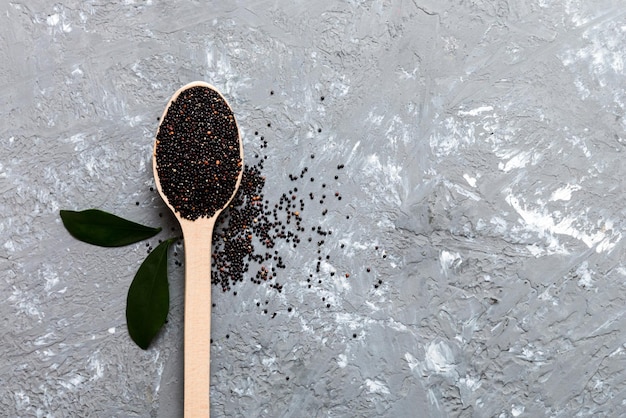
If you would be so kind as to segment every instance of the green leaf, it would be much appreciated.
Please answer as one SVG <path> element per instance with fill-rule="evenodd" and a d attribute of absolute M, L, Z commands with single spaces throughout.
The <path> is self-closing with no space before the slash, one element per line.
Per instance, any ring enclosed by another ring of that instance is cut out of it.
<path fill-rule="evenodd" d="M 61 210 L 60 215 L 64 225 L 71 235 L 81 241 L 91 244 L 106 247 L 116 247 L 128 245 L 152 237 L 162 230 L 159 228 L 152 228 L 124 219 L 112 214 L 96 209 L 90 209 L 82 211 L 77 211 Z"/>
<path fill-rule="evenodd" d="M 169 246 L 178 238 L 173 238 L 159 244 L 146 258 L 137 272 L 129 289 L 127 298 L 126 315 L 128 331 L 134 342 L 140 347 L 145 350 L 165 322 L 169 308 L 169 295 L 167 271 L 167 257 Z"/>

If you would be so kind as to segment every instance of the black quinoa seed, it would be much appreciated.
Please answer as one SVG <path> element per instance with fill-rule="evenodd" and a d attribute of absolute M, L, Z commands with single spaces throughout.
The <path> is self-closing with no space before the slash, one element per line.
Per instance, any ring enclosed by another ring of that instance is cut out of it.
<path fill-rule="evenodd" d="M 219 93 L 207 87 L 196 86 L 184 90 L 171 104 L 160 125 L 156 140 L 156 165 L 163 192 L 172 207 L 185 219 L 194 220 L 200 217 L 211 217 L 231 199 L 242 166 L 237 125 L 232 111 Z"/>
<path fill-rule="evenodd" d="M 265 199 L 264 194 L 265 177 L 262 175 L 263 165 L 268 156 L 259 152 L 253 152 L 254 159 L 252 165 L 244 165 L 241 184 L 232 201 L 217 220 L 213 237 L 212 266 L 212 284 L 220 287 L 222 291 L 237 294 L 237 283 L 247 281 L 260 285 L 265 285 L 281 293 L 283 286 L 276 281 L 281 280 L 280 270 L 288 267 L 280 253 L 285 247 L 294 248 L 303 241 L 316 242 L 316 247 L 309 246 L 315 256 L 315 271 L 301 279 L 309 290 L 323 283 L 320 277 L 315 277 L 315 273 L 320 274 L 322 260 L 330 261 L 329 251 L 323 250 L 326 236 L 331 234 L 331 230 L 325 230 L 314 220 L 312 224 L 307 218 L 307 202 L 317 203 L 320 199 L 321 207 L 313 205 L 314 210 L 313 215 L 318 215 L 320 211 L 325 215 L 329 213 L 329 209 L 323 206 L 326 197 L 321 191 L 340 194 L 335 185 L 329 183 L 322 173 L 316 174 L 312 172 L 307 176 L 308 167 L 304 167 L 298 172 L 285 174 L 289 180 L 288 186 L 277 194 L 275 199 Z M 274 312 L 269 316 L 269 300 L 256 302 L 261 314 L 266 314 L 268 320 L 278 315 Z M 319 158 L 311 151 L 304 155 L 313 159 Z M 265 148 L 265 138 L 254 136 L 262 141 L 260 148 Z M 342 276 L 346 272 L 336 274 L 333 270 L 329 276 Z M 312 187 L 318 180 L 322 188 Z M 284 308 L 289 312 L 293 312 L 293 308 Z M 260 131 L 252 131 L 257 135 L 261 135 Z M 340 244 L 331 240 L 333 246 Z M 330 306 L 327 299 L 323 304 Z M 336 173 L 330 173 L 330 179 Z M 315 235 L 320 236 L 313 241 Z"/>

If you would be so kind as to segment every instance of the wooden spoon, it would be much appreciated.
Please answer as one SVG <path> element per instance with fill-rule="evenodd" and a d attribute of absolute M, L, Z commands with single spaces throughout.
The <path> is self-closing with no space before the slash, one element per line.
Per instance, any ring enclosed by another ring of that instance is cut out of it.
<path fill-rule="evenodd" d="M 218 216 L 233 198 L 241 182 L 243 170 L 243 149 L 236 121 L 225 98 L 212 85 L 202 82 L 193 82 L 184 86 L 175 93 L 167 104 L 160 122 L 153 153 L 153 172 L 158 191 L 179 222 L 183 233 L 185 253 L 185 307 L 184 330 L 184 417 L 210 417 L 210 349 L 211 327 L 211 249 L 213 229 Z"/>

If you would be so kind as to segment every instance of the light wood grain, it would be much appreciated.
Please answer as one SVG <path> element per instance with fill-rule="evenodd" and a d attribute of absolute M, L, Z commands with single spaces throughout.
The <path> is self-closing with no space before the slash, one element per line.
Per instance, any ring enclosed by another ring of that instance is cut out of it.
<path fill-rule="evenodd" d="M 210 403 L 210 353 L 211 319 L 211 251 L 212 235 L 216 217 L 207 219 L 203 218 L 194 221 L 180 220 L 184 236 L 185 254 L 185 271 L 184 366 L 184 414 L 185 418 L 194 417 L 209 417 Z"/>
<path fill-rule="evenodd" d="M 211 218 L 201 218 L 191 221 L 183 218 L 175 211 L 162 191 L 156 164 L 156 141 L 153 156 L 153 173 L 158 191 L 179 222 L 183 231 L 185 254 L 185 298 L 184 339 L 184 418 L 210 418 L 210 351 L 211 329 L 211 249 L 213 229 L 216 221 L 223 209 L 218 210 Z M 208 83 L 197 81 L 185 85 L 174 94 L 166 106 L 161 119 L 163 121 L 171 104 L 183 90 L 196 86 L 207 87 L 219 93 L 217 89 Z M 241 167 L 233 193 L 224 207 L 228 206 L 235 194 L 241 182 L 243 171 L 243 150 L 241 138 L 238 134 Z M 220 94 L 226 103 L 226 99 Z"/>

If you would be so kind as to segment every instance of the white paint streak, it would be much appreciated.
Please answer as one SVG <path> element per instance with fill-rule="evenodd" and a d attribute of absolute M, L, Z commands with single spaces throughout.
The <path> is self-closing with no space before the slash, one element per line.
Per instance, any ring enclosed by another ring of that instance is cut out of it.
<path fill-rule="evenodd" d="M 457 113 L 461 116 L 477 116 L 482 113 L 489 112 L 494 110 L 493 106 L 481 106 L 476 108 L 475 108 L 468 111 L 460 111 Z"/>
<path fill-rule="evenodd" d="M 513 417 L 517 417 L 519 416 L 525 411 L 525 407 L 522 405 L 512 405 L 511 413 Z"/>
<path fill-rule="evenodd" d="M 335 322 L 338 324 L 347 326 L 347 327 L 352 330 L 359 329 L 365 325 L 370 324 L 374 321 L 372 319 L 366 318 L 349 313 L 345 312 L 338 312 L 335 316 Z"/>
<path fill-rule="evenodd" d="M 498 234 L 505 234 L 508 230 L 508 224 L 506 220 L 498 216 L 493 216 L 489 223 L 494 229 Z"/>
<path fill-rule="evenodd" d="M 307 325 L 307 323 L 304 318 L 299 318 L 300 322 L 301 330 L 309 334 L 314 334 L 314 332 L 312 328 Z"/>
<path fill-rule="evenodd" d="M 71 32 L 72 30 L 71 24 L 66 21 L 66 16 L 64 11 L 63 10 L 61 14 L 54 13 L 46 17 L 46 24 L 51 27 L 58 27 L 60 23 L 60 28 L 62 32 L 67 33 Z M 54 8 L 59 10 L 56 7 Z"/>
<path fill-rule="evenodd" d="M 505 172 L 508 172 L 515 169 L 523 168 L 531 162 L 531 157 L 532 155 L 530 151 L 520 151 L 518 152 L 514 151 L 509 154 L 510 157 L 506 163 L 500 162 L 499 165 L 499 169 Z"/>
<path fill-rule="evenodd" d="M 435 154 L 440 157 L 449 155 L 457 151 L 463 145 L 470 145 L 474 143 L 475 139 L 475 125 L 471 123 L 464 123 L 452 117 L 448 117 L 440 124 L 441 129 L 432 134 L 429 141 L 431 148 Z"/>
<path fill-rule="evenodd" d="M 413 371 L 419 366 L 419 362 L 414 356 L 407 352 L 406 352 L 404 357 L 411 371 Z"/>
<path fill-rule="evenodd" d="M 349 164 L 353 159 L 354 158 L 356 153 L 360 146 L 361 142 L 360 140 L 356 142 L 351 151 L 347 159 L 347 163 Z"/>
<path fill-rule="evenodd" d="M 385 165 L 382 164 L 377 154 L 371 154 L 364 159 L 363 174 L 373 179 L 369 184 L 374 187 L 377 196 L 384 198 L 390 203 L 397 206 L 401 204 L 401 199 L 398 190 L 398 186 L 403 184 L 403 179 L 401 175 L 402 166 L 389 163 Z"/>
<path fill-rule="evenodd" d="M 347 360 L 347 356 L 344 354 L 339 354 L 338 357 L 337 363 L 340 368 L 344 368 L 346 367 L 348 363 Z"/>
<path fill-rule="evenodd" d="M 575 273 L 578 278 L 578 285 L 585 289 L 589 289 L 594 288 L 594 282 L 592 276 L 596 273 L 590 269 L 588 261 L 584 261 L 577 269 Z"/>
<path fill-rule="evenodd" d="M 545 208 L 541 210 L 532 210 L 522 203 L 519 198 L 509 193 L 506 197 L 507 202 L 520 216 L 524 222 L 528 230 L 536 232 L 540 237 L 548 240 L 550 248 L 554 249 L 560 246 L 559 242 L 554 235 L 564 235 L 569 236 L 581 241 L 590 248 L 597 246 L 595 251 L 600 252 L 609 251 L 614 248 L 617 243 L 621 238 L 621 234 L 617 234 L 612 241 L 605 231 L 599 230 L 594 233 L 586 233 L 578 230 L 573 226 L 580 222 L 580 218 L 574 215 L 564 216 L 559 220 L 555 220 L 556 216 L 546 211 Z M 564 249 L 561 250 L 566 254 L 569 253 Z"/>
<path fill-rule="evenodd" d="M 342 75 L 340 78 L 341 81 L 337 80 L 333 81 L 330 85 L 330 90 L 336 92 L 335 94 L 339 97 L 343 97 L 347 95 L 348 94 L 350 90 L 349 81 L 345 75 Z"/>
<path fill-rule="evenodd" d="M 16 405 L 16 410 L 21 411 L 25 411 L 30 403 L 30 398 L 23 390 L 19 390 L 14 393 L 14 397 Z"/>
<path fill-rule="evenodd" d="M 33 343 L 34 346 L 44 346 L 52 344 L 56 339 L 54 332 L 49 332 L 37 338 Z"/>
<path fill-rule="evenodd" d="M 47 17 L 46 22 L 49 26 L 54 26 L 58 24 L 60 20 L 60 18 L 58 14 L 56 13 Z"/>
<path fill-rule="evenodd" d="M 444 183 L 447 187 L 455 191 L 461 195 L 469 198 L 475 201 L 479 201 L 481 200 L 480 196 L 479 196 L 473 192 L 462 187 L 458 184 L 453 183 L 446 180 Z"/>
<path fill-rule="evenodd" d="M 447 374 L 453 372 L 456 366 L 456 361 L 451 347 L 444 341 L 438 341 L 436 342 L 432 341 L 426 349 L 424 364 L 426 369 L 441 374 Z"/>
<path fill-rule="evenodd" d="M 516 357 L 535 364 L 543 364 L 546 360 L 546 356 L 544 351 L 536 348 L 533 343 L 529 343 L 529 344 L 521 349 L 521 351 L 517 348 L 509 348 L 508 352 L 513 353 L 517 356 Z"/>
<path fill-rule="evenodd" d="M 380 310 L 381 310 L 381 308 L 370 301 L 366 301 L 365 304 L 369 307 L 372 312 L 376 312 Z M 624 274 L 626 277 L 626 269 L 624 269 Z"/>
<path fill-rule="evenodd" d="M 588 98 L 595 89 L 593 85 L 598 85 L 602 87 L 606 87 L 615 80 L 615 76 L 620 77 L 624 75 L 625 60 L 623 45 L 626 38 L 626 32 L 623 25 L 619 25 L 616 21 L 600 25 L 592 25 L 582 33 L 583 47 L 569 49 L 558 56 L 566 67 L 575 66 L 584 68 L 582 73 L 587 74 L 594 80 L 586 80 L 578 78 L 575 83 L 582 99 Z M 576 13 L 572 16 L 576 22 Z M 581 71 L 578 67 L 573 71 Z"/>
<path fill-rule="evenodd" d="M 11 240 L 7 240 L 3 245 L 3 247 L 7 252 L 8 253 L 14 253 L 16 249 L 15 247 L 15 243 Z"/>
<path fill-rule="evenodd" d="M 477 180 L 476 177 L 472 177 L 468 174 L 464 174 L 463 177 L 471 187 L 475 188 Z"/>
<path fill-rule="evenodd" d="M 440 264 L 442 271 L 446 272 L 456 266 L 460 265 L 462 261 L 461 256 L 458 252 L 450 252 L 443 250 L 440 255 Z"/>
<path fill-rule="evenodd" d="M 567 185 L 554 191 L 551 196 L 549 201 L 566 201 L 570 200 L 572 196 L 572 192 L 580 190 L 581 186 L 577 185 L 573 185 L 567 184 Z"/>
<path fill-rule="evenodd" d="M 558 306 L 558 299 L 554 298 L 550 292 L 551 292 L 552 286 L 550 286 L 544 290 L 540 295 L 539 293 L 538 299 L 543 300 L 549 302 L 554 306 Z"/>
<path fill-rule="evenodd" d="M 394 320 L 393 318 L 389 318 L 388 320 L 388 324 L 390 328 L 400 332 L 407 332 L 409 328 L 405 325 L 399 322 Z"/>
<path fill-rule="evenodd" d="M 75 144 L 84 142 L 86 135 L 83 133 L 77 133 L 77 134 L 71 136 L 71 137 L 63 139 L 65 140 L 63 141 L 67 142 Z"/>
<path fill-rule="evenodd" d="M 376 126 L 380 126 L 385 116 L 381 114 L 377 115 L 375 115 L 371 110 L 366 118 L 366 122 L 369 122 Z"/>
<path fill-rule="evenodd" d="M 468 390 L 473 392 L 480 388 L 482 384 L 480 380 L 480 379 L 475 378 L 467 375 L 466 376 L 459 379 L 459 383 L 465 386 Z"/>
<path fill-rule="evenodd" d="M 100 357 L 101 357 L 99 352 L 96 352 L 89 356 L 88 361 L 87 369 L 93 373 L 92 377 L 88 380 L 92 381 L 101 379 L 104 375 L 104 367 L 100 361 Z"/>
<path fill-rule="evenodd" d="M 63 380 L 59 381 L 59 384 L 63 387 L 68 390 L 73 391 L 79 388 L 86 379 L 82 376 L 78 374 L 74 373 L 70 374 L 67 380 Z"/>
<path fill-rule="evenodd" d="M 272 366 L 276 363 L 276 357 L 272 356 L 273 357 L 268 357 L 261 360 L 263 361 L 261 361 L 264 366 L 269 368 Z"/>
<path fill-rule="evenodd" d="M 44 288 L 49 294 L 53 288 L 60 283 L 60 280 L 56 272 L 57 271 L 52 270 L 49 266 L 47 266 L 39 272 L 42 275 L 45 282 Z"/>
<path fill-rule="evenodd" d="M 124 120 L 126 120 L 132 128 L 140 124 L 143 120 L 143 118 L 139 115 L 135 115 L 137 116 L 124 116 Z"/>
<path fill-rule="evenodd" d="M 377 380 L 367 379 L 365 381 L 365 385 L 367 386 L 369 393 L 389 394 L 390 392 L 386 385 L 382 382 Z"/>
<path fill-rule="evenodd" d="M 16 307 L 19 312 L 35 318 L 41 321 L 45 315 L 39 309 L 40 304 L 40 300 L 35 296 L 28 292 L 23 291 L 15 287 L 14 286 L 11 296 L 9 296 L 8 301 L 12 303 L 14 307 Z"/>

